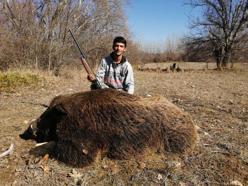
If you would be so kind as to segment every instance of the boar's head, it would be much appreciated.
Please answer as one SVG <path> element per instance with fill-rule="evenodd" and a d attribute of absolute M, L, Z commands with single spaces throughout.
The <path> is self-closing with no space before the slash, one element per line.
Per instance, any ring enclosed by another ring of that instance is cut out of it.
<path fill-rule="evenodd" d="M 44 142 L 52 141 L 56 141 L 57 139 L 56 131 L 57 127 L 57 124 L 62 121 L 65 117 L 66 115 L 59 105 L 55 105 L 57 106 L 50 107 L 44 112 L 43 112 L 39 118 L 29 124 L 29 126 L 23 133 L 19 135 L 22 139 L 26 140 L 30 139 L 34 140 L 39 143 Z"/>

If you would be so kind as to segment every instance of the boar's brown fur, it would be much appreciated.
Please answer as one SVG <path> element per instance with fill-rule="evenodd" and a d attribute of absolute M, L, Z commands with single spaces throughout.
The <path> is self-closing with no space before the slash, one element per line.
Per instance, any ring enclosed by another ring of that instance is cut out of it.
<path fill-rule="evenodd" d="M 196 139 L 196 133 L 195 126 L 190 116 L 182 111 L 176 106 L 163 97 L 152 97 L 144 98 L 128 94 L 123 92 L 110 89 L 96 90 L 87 92 L 77 93 L 71 95 L 59 96 L 53 99 L 49 107 L 40 117 L 37 121 L 37 137 L 36 141 L 40 142 L 44 141 L 55 140 L 56 144 L 54 148 L 53 155 L 58 159 L 74 166 L 82 166 L 87 165 L 94 161 L 98 151 L 101 150 L 107 157 L 115 159 L 127 159 L 133 156 L 141 153 L 147 148 L 162 149 L 166 151 L 177 153 L 183 153 L 191 150 Z"/>

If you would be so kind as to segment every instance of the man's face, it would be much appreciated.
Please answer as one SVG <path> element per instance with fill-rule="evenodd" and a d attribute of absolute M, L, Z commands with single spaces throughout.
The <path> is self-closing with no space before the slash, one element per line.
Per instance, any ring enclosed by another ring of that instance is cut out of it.
<path fill-rule="evenodd" d="M 116 42 L 113 47 L 114 53 L 118 56 L 122 55 L 126 50 L 125 44 L 123 43 Z"/>

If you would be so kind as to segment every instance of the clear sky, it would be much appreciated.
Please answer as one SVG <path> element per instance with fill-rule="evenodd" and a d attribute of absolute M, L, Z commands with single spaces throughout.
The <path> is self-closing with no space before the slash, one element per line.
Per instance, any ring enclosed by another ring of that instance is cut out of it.
<path fill-rule="evenodd" d="M 177 39 L 181 37 L 185 34 L 189 33 L 189 26 L 190 18 L 193 14 L 192 13 L 192 9 L 189 5 L 185 5 L 185 0 L 130 0 L 130 4 L 126 7 L 126 14 L 128 18 L 128 23 L 133 39 L 144 46 L 151 45 L 165 45 L 165 41 L 169 38 L 171 40 Z"/>

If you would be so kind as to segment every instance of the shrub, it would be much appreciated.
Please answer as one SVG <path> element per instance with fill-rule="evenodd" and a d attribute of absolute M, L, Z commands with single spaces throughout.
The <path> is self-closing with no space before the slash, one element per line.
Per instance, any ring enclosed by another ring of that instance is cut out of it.
<path fill-rule="evenodd" d="M 33 86 L 39 84 L 40 81 L 41 83 L 41 78 L 37 75 L 29 73 L 11 72 L 4 72 L 6 73 L 0 72 L 0 92 L 4 91 L 7 92 L 11 92 L 15 90 L 16 88 L 20 87 Z"/>

